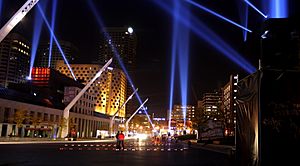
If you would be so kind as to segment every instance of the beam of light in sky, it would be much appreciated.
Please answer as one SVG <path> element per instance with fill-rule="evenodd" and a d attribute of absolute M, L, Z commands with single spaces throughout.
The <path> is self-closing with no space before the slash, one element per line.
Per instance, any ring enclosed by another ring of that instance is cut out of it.
<path fill-rule="evenodd" d="M 57 0 L 52 0 L 52 5 L 51 20 L 51 28 L 54 33 L 55 24 L 56 12 L 57 4 Z M 53 37 L 50 33 L 50 37 L 49 52 L 48 66 L 50 69 L 51 63 L 52 51 L 53 41 Z"/>
<path fill-rule="evenodd" d="M 245 7 L 245 12 L 243 24 L 245 27 L 248 27 L 248 17 L 249 13 L 248 10 L 249 8 L 247 4 Z M 244 30 L 243 32 L 244 42 L 248 41 L 247 40 L 247 31 Z"/>
<path fill-rule="evenodd" d="M 187 0 L 185 1 L 207 12 L 213 15 L 218 17 L 223 20 L 228 22 L 240 28 L 249 32 L 253 32 L 252 31 L 245 27 L 238 24 L 233 21 L 232 21 L 225 17 L 205 7 L 199 4 L 194 2 L 195 1 Z"/>
<path fill-rule="evenodd" d="M 271 18 L 287 18 L 288 16 L 288 0 L 269 0 L 269 13 Z"/>
<path fill-rule="evenodd" d="M 112 42 L 109 44 L 111 48 L 114 55 L 118 61 L 119 64 L 125 74 L 127 79 L 133 90 L 135 90 L 136 89 L 130 76 L 129 75 L 127 70 L 124 64 L 123 63 L 119 53 L 118 52 L 118 51 L 114 45 L 113 42 Z M 105 27 L 103 22 L 99 14 L 98 13 L 97 9 L 95 8 L 95 4 L 91 1 L 93 0 L 87 0 L 88 4 L 92 12 L 95 17 L 98 24 L 103 31 L 105 30 L 104 27 Z M 143 109 L 148 119 L 151 124 L 152 128 L 154 128 L 154 126 L 150 117 L 145 107 Z M 112 41 L 111 39 L 110 35 L 106 32 L 104 32 L 105 37 L 107 41 Z M 137 91 L 136 96 L 140 104 L 142 104 L 143 103 Z"/>
<path fill-rule="evenodd" d="M 189 52 L 189 40 L 190 42 L 189 34 L 190 29 L 186 26 L 182 24 L 179 24 L 178 33 L 179 33 L 177 41 L 178 42 L 177 46 L 178 52 L 178 56 L 177 56 L 179 71 L 180 79 L 181 99 L 182 111 L 183 115 L 184 127 L 184 131 L 186 128 L 186 121 L 187 101 L 188 78 L 189 72 L 188 74 Z M 180 7 L 179 13 L 184 17 L 187 22 L 188 25 L 190 25 L 189 19 L 190 15 L 189 9 L 183 4 L 181 4 Z"/>
<path fill-rule="evenodd" d="M 34 63 L 37 51 L 38 46 L 39 44 L 40 36 L 42 28 L 43 20 L 40 16 L 40 12 L 39 14 L 38 9 L 35 9 L 34 23 L 33 34 L 32 40 L 31 57 L 30 63 L 29 76 L 26 78 L 30 80 L 32 75 L 32 70 Z M 44 1 L 40 2 L 41 6 L 43 7 L 40 7 L 44 10 L 45 10 L 47 1 Z"/>
<path fill-rule="evenodd" d="M 179 36 L 180 36 L 178 40 L 177 41 L 179 42 L 178 47 L 178 58 L 179 64 L 178 62 L 180 78 L 181 96 L 181 104 L 183 107 L 183 111 L 184 129 L 186 126 L 186 117 L 187 99 L 188 79 L 188 75 L 189 47 L 189 30 L 187 27 L 181 26 L 179 29 L 180 33 Z"/>
<path fill-rule="evenodd" d="M 183 13 L 178 16 L 178 20 L 184 25 L 190 28 L 191 31 L 199 37 L 203 39 L 226 57 L 246 71 L 250 74 L 251 74 L 256 71 L 256 68 L 254 67 L 237 52 L 224 41 L 216 34 L 203 23 L 201 21 L 191 14 L 190 17 L 190 22 L 186 22 L 188 21 L 183 17 L 182 18 Z M 173 14 L 172 9 L 169 4 L 166 3 L 161 0 L 154 0 L 156 1 L 152 1 L 155 3 L 165 11 L 169 14 L 171 15 Z"/>
<path fill-rule="evenodd" d="M 248 4 L 242 1 L 237 1 L 238 3 L 238 7 L 241 24 L 245 27 L 248 28 L 248 20 L 249 12 L 249 8 Z M 243 41 L 246 42 L 247 40 L 247 33 L 248 35 L 247 31 L 243 30 L 242 31 L 243 37 Z"/>
<path fill-rule="evenodd" d="M 261 11 L 256 7 L 249 1 L 248 0 L 244 0 L 245 4 L 246 3 L 256 11 L 265 18 L 269 17 Z"/>
<path fill-rule="evenodd" d="M 179 5 L 178 0 L 174 0 L 173 18 L 172 43 L 171 61 L 171 69 L 170 84 L 170 88 L 169 105 L 169 114 L 168 120 L 169 118 L 168 125 L 168 129 L 170 132 L 171 128 L 171 119 L 173 103 L 174 87 L 175 72 L 176 54 L 177 43 L 178 27 L 178 20 L 179 10 L 178 12 Z"/>
<path fill-rule="evenodd" d="M 65 63 L 66 63 L 67 66 L 70 71 L 71 74 L 75 81 L 76 81 L 76 78 L 68 62 L 62 49 L 56 37 L 56 36 L 52 30 L 50 25 L 45 15 L 43 10 L 38 3 L 37 6 L 41 14 L 42 18 L 43 18 L 46 25 L 50 33 L 53 38 L 53 39 L 63 58 Z"/>

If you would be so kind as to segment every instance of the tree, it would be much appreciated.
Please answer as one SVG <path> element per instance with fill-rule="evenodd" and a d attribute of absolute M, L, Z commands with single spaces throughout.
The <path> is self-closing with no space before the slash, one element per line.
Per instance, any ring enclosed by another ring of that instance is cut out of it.
<path fill-rule="evenodd" d="M 14 113 L 13 121 L 16 123 L 17 127 L 17 128 L 21 128 L 21 135 L 19 136 L 24 137 L 24 127 L 23 125 L 26 120 L 30 118 L 28 115 L 26 110 L 16 110 L 15 115 Z"/>
<path fill-rule="evenodd" d="M 59 130 L 59 135 L 62 136 L 62 129 L 67 126 L 68 119 L 67 119 L 62 116 L 61 117 L 61 118 L 59 122 L 59 124 L 58 124 L 60 129 Z"/>
<path fill-rule="evenodd" d="M 32 116 L 34 115 L 30 116 L 30 121 L 33 126 L 34 126 L 34 130 L 36 130 L 36 127 L 42 122 L 42 118 L 37 116 Z M 31 136 L 33 137 L 33 133 Z"/>

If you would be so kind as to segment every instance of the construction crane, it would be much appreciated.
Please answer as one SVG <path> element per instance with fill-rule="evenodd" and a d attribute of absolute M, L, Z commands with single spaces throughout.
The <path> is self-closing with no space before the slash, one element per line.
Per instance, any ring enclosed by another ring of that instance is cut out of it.
<path fill-rule="evenodd" d="M 37 4 L 39 0 L 28 0 L 11 18 L 1 29 L 0 32 L 0 42 L 2 42 L 2 41 L 16 25 L 20 22 L 31 9 Z"/>

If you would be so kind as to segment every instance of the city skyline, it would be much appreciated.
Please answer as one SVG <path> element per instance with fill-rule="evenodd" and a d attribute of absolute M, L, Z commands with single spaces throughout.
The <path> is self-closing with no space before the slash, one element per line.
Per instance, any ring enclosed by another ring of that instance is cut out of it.
<path fill-rule="evenodd" d="M 194 0 L 114 0 L 107 1 L 87 0 L 0 0 L 0 93 L 0 164 L 45 165 L 100 165 L 182 165 L 292 165 L 298 162 L 297 152 L 300 139 L 300 23 L 300 0 L 220 0 L 216 1 Z"/>
<path fill-rule="evenodd" d="M 124 1 L 114 0 L 107 2 L 95 2 L 97 8 L 107 28 L 108 27 L 126 27 L 131 26 L 137 35 L 137 65 L 135 86 L 139 88 L 139 92 L 142 98 L 149 97 L 152 105 L 148 110 L 155 112 L 166 111 L 169 100 L 169 87 L 170 67 L 172 19 L 166 12 L 150 1 Z M 214 50 L 209 44 L 194 35 L 191 35 L 190 47 L 189 84 L 189 104 L 196 104 L 195 100 L 201 98 L 203 93 L 212 91 L 217 88 L 225 85 L 228 81 L 231 74 L 238 74 L 242 77 L 247 74 L 238 65 L 230 61 L 219 52 Z M 98 52 L 97 47 L 99 40 L 101 29 L 97 25 L 96 20 L 85 1 L 59 1 L 57 7 L 55 32 L 59 39 L 69 41 L 79 48 L 80 56 L 79 61 L 83 62 L 95 60 Z M 245 54 L 242 31 L 225 22 L 191 6 L 190 7 L 196 17 L 207 23 L 210 28 L 214 31 L 238 52 L 239 52 L 256 67 L 258 66 L 258 55 L 251 55 Z M 239 22 L 239 17 L 238 3 L 234 1 L 227 2 L 222 1 L 218 2 L 201 2 L 206 6 L 212 8 L 228 18 Z M 30 39 L 32 35 L 33 18 L 35 12 L 33 9 L 16 27 L 13 31 L 23 33 L 26 37 Z M 1 17 L 1 25 L 22 5 L 23 1 L 12 3 L 4 1 Z M 253 11 L 249 13 L 249 26 L 253 31 L 259 30 L 259 26 L 253 26 L 258 23 L 262 23 L 263 19 Z M 41 41 L 46 40 L 49 35 L 44 24 L 42 32 Z M 180 92 L 175 91 L 175 103 L 179 103 Z M 47 15 L 50 16 L 51 7 L 51 3 L 48 1 Z M 179 87 L 178 82 L 174 87 Z M 228 7 L 225 11 L 224 6 Z M 216 28 L 220 26 L 224 28 Z M 250 38 L 252 34 L 248 34 Z"/>

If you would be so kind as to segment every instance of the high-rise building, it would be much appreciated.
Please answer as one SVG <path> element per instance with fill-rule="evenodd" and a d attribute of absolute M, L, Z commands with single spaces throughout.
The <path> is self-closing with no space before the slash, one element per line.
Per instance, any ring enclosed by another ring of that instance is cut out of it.
<path fill-rule="evenodd" d="M 137 42 L 137 38 L 136 34 L 132 28 L 130 27 L 109 27 L 104 29 L 100 38 L 99 51 L 99 56 L 98 63 L 103 64 L 107 62 L 110 58 L 115 57 L 114 55 L 116 52 L 112 51 L 115 49 L 118 53 L 120 57 L 123 64 L 127 71 L 122 71 L 124 72 L 128 72 L 128 73 L 133 82 L 135 78 L 134 73 L 136 66 L 136 56 Z M 136 109 L 137 105 L 138 105 L 136 100 L 130 100 L 126 105 L 127 110 L 131 113 Z M 115 59 L 111 65 L 111 66 L 116 67 L 120 69 L 122 69 L 122 65 L 121 67 L 118 59 Z M 133 92 L 132 88 L 130 84 L 127 84 L 127 94 L 126 98 L 128 98 Z M 109 36 L 109 38 L 106 37 Z"/>
<path fill-rule="evenodd" d="M 231 75 L 230 78 L 229 82 L 223 87 L 222 93 L 222 109 L 224 116 L 225 132 L 225 136 L 233 136 L 235 131 L 236 115 L 236 106 L 237 108 L 236 101 L 237 87 L 238 79 L 238 75 Z"/>
<path fill-rule="evenodd" d="M 218 114 L 220 114 L 220 109 L 222 101 L 222 94 L 220 92 L 216 91 L 217 92 L 209 93 L 204 93 L 203 98 L 202 104 L 203 104 L 202 108 L 204 109 L 203 111 L 204 115 L 208 118 L 216 118 Z M 216 120 L 218 119 L 214 119 Z"/>
<path fill-rule="evenodd" d="M 133 71 L 135 69 L 136 61 L 136 56 L 137 38 L 135 33 L 132 28 L 124 27 L 112 27 L 108 28 L 105 28 L 105 29 L 100 38 L 99 53 L 99 60 L 98 58 L 99 63 L 105 63 L 114 56 L 115 52 L 113 51 L 112 46 L 114 46 L 127 70 L 129 72 Z M 118 60 L 114 60 L 112 64 L 113 67 L 121 68 L 120 63 L 119 65 Z M 109 35 L 109 39 L 105 36 Z"/>
<path fill-rule="evenodd" d="M 20 35 L 16 33 L 12 33 L 7 36 L 0 44 L 0 85 L 6 87 L 7 87 L 9 83 L 19 83 L 26 82 L 26 78 L 29 74 L 30 58 L 30 44 L 25 38 Z"/>
<path fill-rule="evenodd" d="M 35 65 L 37 67 L 49 67 L 49 55 L 50 43 L 48 42 L 40 42 L 38 49 L 38 53 L 36 58 Z M 68 61 L 68 63 L 73 63 L 78 55 L 79 55 L 79 51 L 77 47 L 73 44 L 71 42 L 60 40 L 62 41 L 59 41 L 61 48 L 64 54 L 64 55 Z M 64 60 L 62 55 L 60 51 L 55 43 L 53 43 L 52 51 L 51 53 L 50 68 L 56 69 L 56 62 L 60 60 Z"/>
<path fill-rule="evenodd" d="M 99 113 L 110 115 L 114 115 L 125 101 L 126 93 L 126 77 L 124 73 L 120 70 L 115 68 L 108 68 L 92 85 L 89 89 L 90 93 L 95 96 L 95 111 Z M 101 68 L 102 66 L 95 64 L 70 64 L 76 78 L 86 84 L 90 81 Z M 68 68 L 63 61 L 58 61 L 56 66 L 57 70 L 66 75 L 72 77 Z M 125 117 L 125 112 L 126 108 L 122 108 L 117 115 L 117 116 L 121 117 Z"/>
<path fill-rule="evenodd" d="M 195 116 L 195 107 L 190 105 L 185 106 L 181 105 L 175 105 L 174 104 L 173 109 L 171 113 L 171 116 L 168 115 L 168 117 L 171 117 L 172 125 L 173 129 L 177 130 L 178 131 L 184 130 L 184 116 L 183 111 L 186 111 L 186 127 L 192 127 L 192 121 L 194 120 Z"/>

